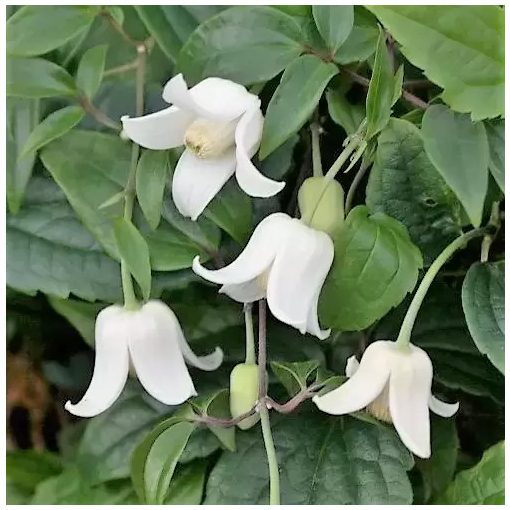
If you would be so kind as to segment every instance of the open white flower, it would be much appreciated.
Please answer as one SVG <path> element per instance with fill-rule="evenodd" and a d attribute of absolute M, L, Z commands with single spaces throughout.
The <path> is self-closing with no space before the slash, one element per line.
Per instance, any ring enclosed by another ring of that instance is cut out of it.
<path fill-rule="evenodd" d="M 329 236 L 323 232 L 311 228 L 299 220 L 282 213 L 274 213 L 263 219 L 255 229 L 246 247 L 236 260 L 229 265 L 218 270 L 209 270 L 201 266 L 198 255 L 193 262 L 193 271 L 211 282 L 223 284 L 219 291 L 244 304 L 267 297 L 268 306 L 275 317 L 296 328 L 302 333 L 308 332 L 322 339 L 329 336 L 331 330 L 320 330 L 317 314 L 317 306 L 320 292 L 333 260 L 334 254 L 333 244 Z"/>
<path fill-rule="evenodd" d="M 219 78 L 207 78 L 189 90 L 183 76 L 179 73 L 164 86 L 163 99 L 173 105 L 163 110 L 139 118 L 122 117 L 123 128 L 126 135 L 141 146 L 156 150 L 163 150 L 185 145 L 185 149 L 175 169 L 172 186 L 172 195 L 177 208 L 182 214 L 195 220 L 234 173 L 241 188 L 248 194 L 255 197 L 268 197 L 276 194 L 284 187 L 285 183 L 271 180 L 259 172 L 250 161 L 260 146 L 264 119 L 261 111 L 259 98 L 249 92 L 242 86 L 231 81 Z"/>
<path fill-rule="evenodd" d="M 409 348 L 402 349 L 394 341 L 378 341 L 371 344 L 364 353 L 360 364 L 354 356 L 348 360 L 346 370 L 349 380 L 339 387 L 322 396 L 315 396 L 313 400 L 320 410 L 330 414 L 340 415 L 354 412 L 365 408 L 378 418 L 394 424 L 395 428 L 404 444 L 419 457 L 426 458 L 430 457 L 430 434 L 429 409 L 443 417 L 450 417 L 458 411 L 458 403 L 448 404 L 439 400 L 431 394 L 431 388 L 433 372 L 432 364 L 426 352 L 419 347 L 409 344 Z"/>
<path fill-rule="evenodd" d="M 197 394 L 184 361 L 203 370 L 215 370 L 221 364 L 223 356 L 221 349 L 217 348 L 214 352 L 206 356 L 198 357 L 193 353 L 185 338 L 177 318 L 170 308 L 160 301 L 154 300 L 148 302 L 138 310 L 130 311 L 119 305 L 112 305 L 102 310 L 98 315 L 95 328 L 95 364 L 91 383 L 81 401 L 73 405 L 69 400 L 64 407 L 73 414 L 83 417 L 95 416 L 110 407 L 120 395 L 125 385 L 131 363 L 139 380 L 145 389 L 151 396 L 165 404 L 172 405 L 179 404 Z"/>

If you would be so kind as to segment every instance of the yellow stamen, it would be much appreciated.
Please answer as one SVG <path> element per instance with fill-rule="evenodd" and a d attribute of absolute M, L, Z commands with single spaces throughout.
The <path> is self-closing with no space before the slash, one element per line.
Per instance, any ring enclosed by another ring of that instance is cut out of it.
<path fill-rule="evenodd" d="M 198 119 L 191 124 L 185 132 L 184 141 L 186 147 L 201 159 L 205 159 L 217 157 L 224 153 L 226 149 L 234 145 L 235 122 L 226 123 L 216 122 L 204 119 Z"/>

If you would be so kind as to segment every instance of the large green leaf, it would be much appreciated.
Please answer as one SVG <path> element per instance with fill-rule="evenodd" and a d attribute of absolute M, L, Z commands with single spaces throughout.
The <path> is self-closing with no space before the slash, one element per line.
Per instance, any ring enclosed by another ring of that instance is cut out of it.
<path fill-rule="evenodd" d="M 25 157 L 30 153 L 35 152 L 52 141 L 66 134 L 82 120 L 85 114 L 82 108 L 78 106 L 68 106 L 52 113 L 39 124 L 34 129 L 31 133 L 22 149 L 21 158 Z"/>
<path fill-rule="evenodd" d="M 77 96 L 77 91 L 76 86 L 73 79 L 65 69 L 50 61 L 39 58 L 11 58 L 7 59 L 7 97 L 16 97 L 39 98 L 61 96 Z"/>
<path fill-rule="evenodd" d="M 379 19 L 392 35 L 402 46 L 402 53 L 414 65 L 424 70 L 426 76 L 444 89 L 442 96 L 446 103 L 453 109 L 460 112 L 471 113 L 473 120 L 495 117 L 504 114 L 504 11 L 502 7 L 494 5 L 474 5 L 396 6 L 372 6 L 368 7 Z"/>
<path fill-rule="evenodd" d="M 56 8 L 55 6 L 41 6 L 29 5 L 21 8 L 8 20 L 6 29 L 7 39 L 7 53 L 11 55 L 28 57 L 44 54 L 64 44 L 88 29 L 99 10 L 99 6 L 82 6 L 60 5 Z"/>
<path fill-rule="evenodd" d="M 137 444 L 150 430 L 158 418 L 172 411 L 172 407 L 164 406 L 147 395 L 143 389 L 137 384 L 128 384 L 120 398 L 110 408 L 100 415 L 88 420 L 85 432 L 80 442 L 76 462 L 82 474 L 91 484 L 95 484 L 111 480 L 129 477 L 129 459 Z"/>
<path fill-rule="evenodd" d="M 216 76 L 233 80 L 242 84 L 247 84 L 265 81 L 275 76 L 295 59 L 302 52 L 300 28 L 294 18 L 272 7 L 252 6 L 230 8 L 213 17 L 202 24 L 195 30 L 181 50 L 177 64 L 179 70 L 193 83 L 209 76 Z"/>
<path fill-rule="evenodd" d="M 295 60 L 285 69 L 280 82 L 268 106 L 265 119 L 260 152 L 260 158 L 264 158 L 280 146 L 302 127 L 306 121 L 310 117 L 317 105 L 327 84 L 338 71 L 337 67 L 333 64 L 327 64 L 318 57 L 313 55 L 303 55 Z"/>
<path fill-rule="evenodd" d="M 459 472 L 454 481 L 443 494 L 434 501 L 435 504 L 452 505 L 457 505 L 461 504 L 466 505 L 494 505 L 498 504 L 503 505 L 505 502 L 505 443 L 503 441 L 493 446 L 486 451 L 478 464 L 467 470 Z"/>
<path fill-rule="evenodd" d="M 504 374 L 504 314 L 505 310 L 504 283 L 505 276 L 504 261 L 492 263 L 478 263 L 471 266 L 465 278 L 462 289 L 462 303 L 468 327 L 472 337 L 480 352 L 488 356 L 489 360 Z"/>
<path fill-rule="evenodd" d="M 488 183 L 489 147 L 485 130 L 482 123 L 473 123 L 468 115 L 455 113 L 443 105 L 434 105 L 426 110 L 422 122 L 422 134 L 425 150 L 433 164 L 456 195 L 462 204 L 472 224 L 476 227 L 480 226 Z"/>
<path fill-rule="evenodd" d="M 340 46 L 343 44 L 350 34 L 353 28 L 354 16 L 353 6 L 347 5 L 313 5 L 312 10 L 313 16 L 318 30 L 325 42 L 328 48 L 334 55 Z"/>
<path fill-rule="evenodd" d="M 272 418 L 272 430 L 279 464 L 282 504 L 292 505 L 351 504 L 411 504 L 412 492 L 406 473 L 413 465 L 412 457 L 392 430 L 384 426 L 368 424 L 349 417 L 337 418 L 313 412 L 290 417 L 276 416 Z M 239 435 L 237 452 L 224 452 L 212 471 L 207 482 L 205 504 L 225 505 L 230 504 L 267 504 L 269 500 L 269 478 L 266 456 L 260 431 L 256 428 Z"/>
<path fill-rule="evenodd" d="M 370 174 L 366 190 L 366 202 L 372 212 L 383 212 L 401 221 L 407 228 L 412 239 L 423 252 L 425 264 L 430 264 L 446 245 L 460 234 L 460 205 L 451 191 L 425 154 L 419 130 L 410 122 L 399 119 L 391 119 L 388 125 L 379 136 L 375 162 Z"/>
<path fill-rule="evenodd" d="M 361 123 L 366 116 L 365 107 L 360 104 L 353 104 L 348 101 L 343 91 L 338 88 L 333 89 L 329 89 L 326 94 L 329 114 L 334 122 L 341 126 L 345 130 L 348 135 L 354 134 L 358 129 Z"/>
<path fill-rule="evenodd" d="M 389 121 L 391 113 L 391 108 L 394 102 L 394 94 L 395 86 L 393 74 L 393 65 L 386 44 L 386 40 L 384 31 L 380 30 L 375 56 L 374 64 L 371 77 L 366 100 L 366 140 L 370 139 L 382 130 Z"/>
<path fill-rule="evenodd" d="M 12 98 L 7 100 L 6 155 L 6 183 L 7 201 L 10 213 L 15 213 L 19 210 L 27 184 L 29 182 L 35 160 L 35 154 L 29 154 L 23 157 L 20 157 L 22 147 L 24 146 L 32 131 L 39 121 L 39 101 L 35 99 L 16 99 Z"/>
<path fill-rule="evenodd" d="M 397 221 L 382 213 L 370 215 L 366 206 L 358 206 L 349 213 L 342 228 L 334 238 L 335 256 L 333 264 L 322 291 L 319 303 L 319 310 L 323 325 L 345 331 L 364 329 L 386 314 L 392 308 L 398 305 L 415 286 L 422 263 L 422 258 L 419 250 L 411 241 L 405 227 Z"/>
<path fill-rule="evenodd" d="M 39 291 L 66 299 L 70 293 L 87 300 L 99 299 L 112 302 L 118 300 L 121 296 L 119 265 L 108 257 L 90 234 L 80 223 L 62 193 L 51 180 L 34 177 L 28 186 L 25 206 L 14 216 L 7 216 L 7 285 L 29 294 Z"/>
<path fill-rule="evenodd" d="M 504 193 L 505 167 L 505 124 L 504 120 L 497 120 L 493 121 L 485 122 L 485 126 L 490 150 L 490 157 L 489 168 L 493 176 L 503 193 Z"/>
<path fill-rule="evenodd" d="M 207 471 L 207 462 L 201 461 L 197 461 L 178 468 L 170 483 L 167 496 L 163 504 L 170 505 L 199 505 L 202 499 Z"/>
<path fill-rule="evenodd" d="M 76 75 L 76 84 L 79 90 L 83 92 L 87 97 L 91 98 L 95 95 L 99 88 L 103 78 L 107 49 L 109 48 L 105 45 L 99 45 L 88 50 L 84 53 L 79 63 Z"/>
<path fill-rule="evenodd" d="M 412 342 L 426 350 L 432 360 L 434 368 L 434 379 L 443 386 L 477 396 L 490 397 L 497 402 L 504 402 L 504 378 L 478 350 L 472 339 L 466 324 L 461 304 L 460 285 L 453 286 L 442 283 L 435 283 L 431 287 L 419 312 L 412 333 Z M 396 310 L 383 319 L 378 325 L 373 338 L 385 340 L 396 338 L 409 303 L 406 301 Z"/>

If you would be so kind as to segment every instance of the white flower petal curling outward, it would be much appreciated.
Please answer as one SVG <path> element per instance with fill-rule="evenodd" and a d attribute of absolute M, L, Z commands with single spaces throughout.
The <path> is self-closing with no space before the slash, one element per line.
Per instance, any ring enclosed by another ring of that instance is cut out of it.
<path fill-rule="evenodd" d="M 429 409 L 443 417 L 451 417 L 458 409 L 458 404 L 448 404 L 440 401 L 431 394 L 431 388 L 433 371 L 430 359 L 425 351 L 411 343 L 407 348 L 400 348 L 394 341 L 378 341 L 370 344 L 359 363 L 354 356 L 348 359 L 346 369 L 349 380 L 338 388 L 322 396 L 317 396 L 312 399 L 320 409 L 330 414 L 340 415 L 366 408 L 370 412 L 377 408 L 380 416 L 386 415 L 384 420 L 393 423 L 402 441 L 413 453 L 423 458 L 430 458 L 430 432 Z M 382 405 L 388 409 L 381 409 Z"/>
<path fill-rule="evenodd" d="M 185 150 L 178 162 L 175 169 L 172 185 L 172 198 L 177 208 L 181 214 L 195 221 L 208 204 L 220 190 L 226 182 L 234 173 L 236 162 L 234 150 L 230 149 L 221 156 L 209 159 L 201 159 L 197 157 L 189 150 Z"/>
<path fill-rule="evenodd" d="M 260 107 L 260 101 L 257 96 L 248 92 L 243 86 L 221 78 L 207 78 L 188 90 L 184 77 L 180 74 L 171 79 L 164 87 L 163 98 L 173 106 L 139 118 L 121 117 L 125 135 L 143 147 L 156 150 L 163 150 L 185 145 L 187 149 L 181 157 L 173 177 L 172 196 L 181 214 L 195 220 L 234 172 L 242 189 L 251 196 L 266 197 L 274 195 L 282 189 L 285 183 L 274 181 L 266 177 L 257 170 L 251 161 L 260 144 L 264 119 Z"/>
<path fill-rule="evenodd" d="M 122 339 L 128 332 L 127 324 L 123 318 L 125 311 L 123 307 L 117 305 L 113 305 L 102 310 L 98 315 L 95 327 L 95 361 L 94 370 L 91 382 L 85 394 L 79 402 L 73 405 L 70 401 L 66 402 L 65 409 L 76 416 L 85 417 L 95 416 L 108 408 L 117 400 L 125 385 L 129 370 L 129 356 L 127 342 Z"/>
<path fill-rule="evenodd" d="M 261 141 L 263 124 L 264 120 L 258 104 L 244 113 L 237 126 L 235 134 L 237 167 L 236 165 L 236 178 L 239 185 L 248 195 L 256 197 L 269 197 L 275 195 L 281 191 L 286 184 L 283 182 L 275 181 L 264 176 L 252 163 L 251 159 L 258 149 Z"/>
<path fill-rule="evenodd" d="M 196 356 L 188 345 L 176 316 L 169 307 L 160 301 L 152 300 L 137 310 L 131 311 L 117 305 L 110 306 L 101 311 L 96 322 L 96 356 L 94 372 L 90 385 L 81 401 L 74 405 L 67 401 L 65 408 L 77 416 L 89 417 L 97 415 L 111 406 L 120 395 L 128 377 L 130 360 L 142 385 L 151 396 L 168 405 L 180 404 L 196 393 L 194 386 L 184 360 L 203 370 L 214 370 L 222 363 L 223 352 L 218 348 L 212 353 L 205 356 Z"/>

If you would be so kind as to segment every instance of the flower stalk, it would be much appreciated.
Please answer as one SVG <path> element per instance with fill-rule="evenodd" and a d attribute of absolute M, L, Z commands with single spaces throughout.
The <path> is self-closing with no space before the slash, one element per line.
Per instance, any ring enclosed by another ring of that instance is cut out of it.
<path fill-rule="evenodd" d="M 254 336 L 253 327 L 252 304 L 247 302 L 244 306 L 245 325 L 246 333 L 246 349 L 245 364 L 255 364 L 256 360 L 255 349 Z"/>

